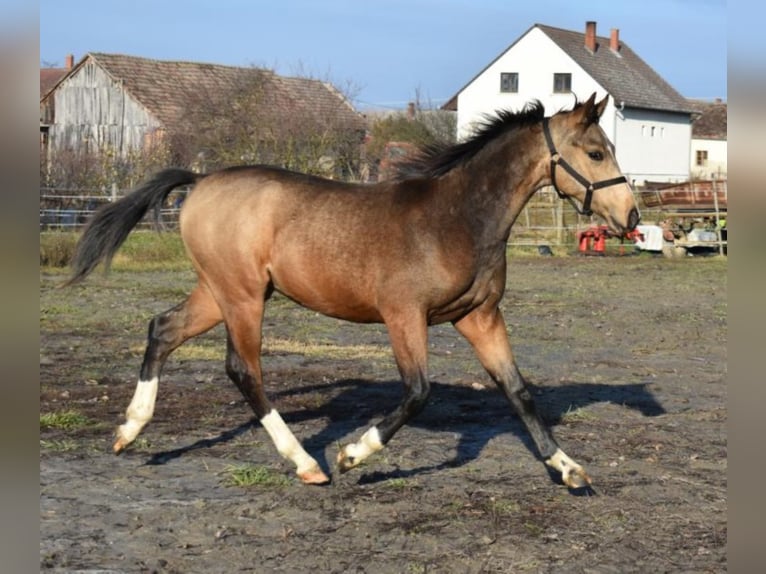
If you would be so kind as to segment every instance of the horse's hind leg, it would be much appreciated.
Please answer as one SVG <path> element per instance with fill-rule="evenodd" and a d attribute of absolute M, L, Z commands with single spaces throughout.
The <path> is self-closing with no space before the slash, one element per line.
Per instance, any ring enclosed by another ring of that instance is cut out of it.
<path fill-rule="evenodd" d="M 473 346 L 482 364 L 496 383 L 501 388 L 529 431 L 540 454 L 548 465 L 560 472 L 564 483 L 570 488 L 575 489 L 587 487 L 592 483 L 583 468 L 565 454 L 556 442 L 549 429 L 538 415 L 533 399 L 515 363 L 508 338 L 505 323 L 499 310 L 495 307 L 477 309 L 456 323 L 455 327 Z"/>
<path fill-rule="evenodd" d="M 218 306 L 206 288 L 199 284 L 184 302 L 154 317 L 149 324 L 148 340 L 137 386 L 130 404 L 126 412 L 126 422 L 118 427 L 113 448 L 115 453 L 119 453 L 134 440 L 153 415 L 161 371 L 169 354 L 185 341 L 208 330 L 221 322 L 222 317 Z"/>
<path fill-rule="evenodd" d="M 271 404 L 264 392 L 260 359 L 262 338 L 261 329 L 263 310 L 263 301 L 250 304 L 230 314 L 231 319 L 227 323 L 228 334 L 227 341 L 226 372 L 250 405 L 282 456 L 292 461 L 296 466 L 296 472 L 303 482 L 309 484 L 325 484 L 329 479 L 319 466 L 315 459 L 306 452 L 282 419 L 278 412 Z"/>

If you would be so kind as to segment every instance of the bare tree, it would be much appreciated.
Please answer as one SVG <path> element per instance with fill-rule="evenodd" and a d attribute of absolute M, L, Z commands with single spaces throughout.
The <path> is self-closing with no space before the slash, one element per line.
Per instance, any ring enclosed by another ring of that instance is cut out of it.
<path fill-rule="evenodd" d="M 154 172 L 167 166 L 170 161 L 169 149 L 164 145 L 158 144 L 138 150 L 132 150 L 122 154 L 110 149 L 95 152 L 67 149 L 48 151 L 40 154 L 40 186 L 55 189 L 111 192 L 113 185 L 124 190 L 135 186 Z"/>
<path fill-rule="evenodd" d="M 200 86 L 183 97 L 188 103 L 183 120 L 171 135 L 172 147 L 181 163 L 193 165 L 205 171 L 230 165 L 264 163 L 308 173 L 337 176 L 352 175 L 358 167 L 363 130 L 362 118 L 352 121 L 355 116 L 346 98 L 331 85 L 311 78 L 299 77 L 285 78 L 261 68 L 249 68 L 231 76 L 227 84 Z"/>
<path fill-rule="evenodd" d="M 349 104 L 350 98 L 328 82 L 306 77 L 281 77 L 269 69 L 216 67 L 207 74 L 200 74 L 181 88 L 166 105 L 171 107 L 170 119 L 160 136 L 144 139 L 144 148 L 121 154 L 109 149 L 90 152 L 83 150 L 41 151 L 41 182 L 45 187 L 110 191 L 114 184 L 123 189 L 132 187 L 155 171 L 169 165 L 187 166 L 202 172 L 234 165 L 262 163 L 331 177 L 358 178 L 365 121 Z"/>
<path fill-rule="evenodd" d="M 456 142 L 456 118 L 453 112 L 438 109 L 430 103 L 426 105 L 422 103 L 416 91 L 416 97 L 408 106 L 406 110 L 386 114 L 371 122 L 370 129 L 370 140 L 366 146 L 367 160 L 371 165 L 378 165 L 384 158 L 387 146 L 394 142 L 412 144 L 414 148 L 449 145 Z"/>

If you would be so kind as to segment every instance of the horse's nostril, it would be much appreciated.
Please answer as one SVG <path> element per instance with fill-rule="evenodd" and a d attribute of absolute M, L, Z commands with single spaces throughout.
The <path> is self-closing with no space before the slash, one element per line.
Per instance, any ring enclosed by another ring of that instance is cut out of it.
<path fill-rule="evenodd" d="M 638 224 L 640 220 L 640 216 L 638 210 L 634 207 L 630 212 L 628 218 L 628 226 L 629 230 L 633 230 Z"/>

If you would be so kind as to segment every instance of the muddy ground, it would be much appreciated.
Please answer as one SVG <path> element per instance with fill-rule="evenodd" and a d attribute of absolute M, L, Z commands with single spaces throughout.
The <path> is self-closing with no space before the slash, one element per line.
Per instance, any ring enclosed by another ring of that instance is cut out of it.
<path fill-rule="evenodd" d="M 627 257 L 513 257 L 503 307 L 519 366 L 533 387 L 539 408 L 567 453 L 585 466 L 594 480 L 595 496 L 575 496 L 546 472 L 520 422 L 478 364 L 468 346 L 450 326 L 433 327 L 430 340 L 432 398 L 424 412 L 363 466 L 341 476 L 332 468 L 339 445 L 353 440 L 397 404 L 402 392 L 383 328 L 327 320 L 277 297 L 267 311 L 264 369 L 269 394 L 296 435 L 334 478 L 328 487 L 307 487 L 298 482 L 223 371 L 224 337 L 219 327 L 179 349 L 166 366 L 154 418 L 130 450 L 118 457 L 110 453 L 112 435 L 134 391 L 149 317 L 179 302 L 195 280 L 189 271 L 114 272 L 91 277 L 85 284 L 61 290 L 62 275 L 41 273 L 40 380 L 40 569 L 55 572 L 369 572 L 373 573 L 586 572 L 722 572 L 726 570 L 727 509 L 726 364 L 726 260 L 716 257 L 691 257 L 677 261 L 643 255 Z M 243 464 L 259 470 L 262 478 L 248 487 L 232 484 Z"/>

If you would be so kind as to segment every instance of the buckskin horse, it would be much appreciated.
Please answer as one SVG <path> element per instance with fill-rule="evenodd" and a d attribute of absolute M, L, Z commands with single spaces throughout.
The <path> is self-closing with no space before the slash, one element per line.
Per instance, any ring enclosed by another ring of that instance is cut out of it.
<path fill-rule="evenodd" d="M 281 455 L 293 462 L 303 483 L 323 484 L 330 480 L 313 457 L 306 452 L 265 395 L 261 370 L 262 324 L 266 301 L 276 291 L 308 308 L 329 316 L 359 323 L 384 322 L 404 385 L 404 397 L 398 407 L 337 454 L 338 470 L 346 472 L 389 443 L 399 428 L 424 408 L 430 391 L 427 363 L 428 326 L 449 322 L 469 341 L 482 364 L 523 421 L 542 458 L 570 489 L 589 488 L 590 479 L 583 468 L 563 452 L 539 414 L 515 362 L 499 305 L 506 285 L 506 248 L 512 225 L 528 200 L 540 188 L 551 185 L 582 214 L 597 213 L 617 236 L 635 228 L 640 218 L 631 188 L 619 169 L 611 145 L 599 123 L 609 96 L 597 102 L 595 95 L 547 118 L 539 101 L 530 102 L 519 112 L 500 111 L 486 118 L 470 139 L 454 145 L 427 149 L 393 180 L 366 184 L 339 182 L 268 166 L 238 166 L 202 175 L 176 168 L 164 170 L 135 191 L 96 212 L 77 244 L 69 284 L 81 281 L 102 262 L 107 265 L 130 232 L 149 210 L 158 208 L 175 187 L 195 184 L 180 213 L 180 233 L 199 280 L 185 301 L 152 319 L 140 376 L 124 422 L 117 430 L 113 451 L 120 453 L 134 440 L 153 415 L 161 371 L 170 353 L 185 341 L 224 322 L 227 333 L 226 372 L 245 397 Z"/>

